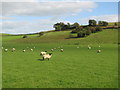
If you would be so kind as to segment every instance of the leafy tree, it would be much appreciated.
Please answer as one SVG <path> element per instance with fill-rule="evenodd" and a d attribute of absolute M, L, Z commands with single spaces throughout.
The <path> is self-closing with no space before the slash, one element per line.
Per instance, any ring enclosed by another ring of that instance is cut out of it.
<path fill-rule="evenodd" d="M 80 30 L 81 32 L 83 28 L 81 26 L 77 26 L 74 30 L 73 29 L 71 33 L 78 33 Z"/>
<path fill-rule="evenodd" d="M 77 28 L 80 27 L 79 23 L 75 22 L 73 25 L 73 27 Z"/>
<path fill-rule="evenodd" d="M 108 24 L 108 22 L 104 21 L 99 21 L 98 24 L 100 26 L 107 26 Z"/>
<path fill-rule="evenodd" d="M 89 20 L 89 26 L 96 26 L 96 23 L 98 23 L 94 20 Z"/>

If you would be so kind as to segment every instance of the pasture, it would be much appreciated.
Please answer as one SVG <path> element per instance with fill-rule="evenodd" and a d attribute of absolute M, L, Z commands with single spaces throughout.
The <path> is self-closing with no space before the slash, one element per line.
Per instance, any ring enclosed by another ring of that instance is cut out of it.
<path fill-rule="evenodd" d="M 104 31 L 97 33 L 91 35 L 85 38 L 78 38 L 66 39 L 69 35 L 69 31 L 59 32 L 51 32 L 39 37 L 36 35 L 34 35 L 24 39 L 19 36 L 3 36 L 3 47 L 8 49 L 8 52 L 4 52 L 4 48 L 2 53 L 3 71 L 2 69 L 3 76 L 2 85 L 3 83 L 3 88 L 117 88 L 118 86 L 118 50 L 117 37 L 118 39 L 117 33 L 118 35 L 117 30 L 104 30 Z M 51 53 L 53 54 L 52 58 L 48 61 L 49 60 L 42 60 L 42 56 L 39 55 L 41 50 L 42 51 L 46 51 L 51 52 L 50 49 L 53 49 L 51 48 L 58 48 Z M 11 52 L 12 47 L 16 48 L 16 52 Z M 59 47 L 61 46 L 64 50 L 64 52 L 60 52 L 60 51 Z M 89 50 L 86 46 L 90 45 L 92 49 Z M 35 45 L 35 48 L 33 52 L 29 50 L 34 47 Z M 101 52 L 102 53 L 97 53 L 97 52 L 100 48 Z M 26 52 L 22 52 L 22 48 L 26 50 Z M 100 45 L 101 47 L 98 46 Z"/>

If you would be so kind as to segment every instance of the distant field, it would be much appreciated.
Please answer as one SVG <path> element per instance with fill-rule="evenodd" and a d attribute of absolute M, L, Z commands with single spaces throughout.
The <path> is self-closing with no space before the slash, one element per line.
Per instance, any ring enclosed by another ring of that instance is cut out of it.
<path fill-rule="evenodd" d="M 50 32 L 40 37 L 39 38 L 37 34 L 35 35 L 28 35 L 28 38 L 22 38 L 22 36 L 3 36 L 2 39 L 3 47 L 9 49 L 8 52 L 4 52 L 4 49 L 2 54 L 3 66 L 3 88 L 57 88 L 117 88 L 118 86 L 118 30 L 114 29 L 109 29 L 98 33 L 91 34 L 90 36 L 83 38 L 70 38 L 69 40 L 70 32 L 71 31 L 57 32 Z M 52 57 L 49 61 L 47 60 L 43 61 L 41 56 L 39 55 L 40 51 L 45 51 L 46 49 L 49 53 L 51 48 L 57 48 L 53 53 L 52 51 L 53 55 Z M 11 50 L 14 46 L 17 50 L 15 52 L 11 52 Z M 60 49 L 57 47 L 62 47 L 64 50 L 64 52 L 60 52 Z M 89 45 L 93 48 L 90 50 L 88 50 L 87 46 Z M 36 47 L 33 52 L 29 50 L 35 46 Z M 100 53 L 96 53 L 99 48 L 102 52 Z M 26 52 L 22 53 L 22 49 L 26 49 Z M 97 47 L 100 45 L 102 47 Z"/>
<path fill-rule="evenodd" d="M 7 42 L 21 43 L 25 44 L 26 43 L 30 43 L 28 44 L 32 43 L 33 44 L 40 43 L 44 44 L 42 43 L 52 43 L 61 44 L 59 43 L 64 44 L 77 44 L 75 43 L 82 44 L 108 44 L 106 43 L 110 44 L 117 43 L 118 41 L 118 30 L 114 29 L 110 29 L 106 30 L 101 31 L 103 32 L 94 33 L 87 37 L 83 38 L 69 38 L 70 34 L 71 36 L 70 31 L 65 31 L 55 32 L 51 32 L 47 33 L 40 37 L 38 37 L 38 35 L 29 36 L 28 34 L 28 38 L 24 38 L 23 40 L 22 36 L 7 36 L 3 38 L 3 41 L 10 40 Z M 75 37 L 75 34 L 74 35 Z"/>

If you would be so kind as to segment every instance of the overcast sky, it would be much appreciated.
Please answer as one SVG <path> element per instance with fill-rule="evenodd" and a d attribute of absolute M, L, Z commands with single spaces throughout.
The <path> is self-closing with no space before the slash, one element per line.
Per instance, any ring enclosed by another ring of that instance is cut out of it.
<path fill-rule="evenodd" d="M 24 0 L 24 2 L 20 1 L 22 2 L 12 2 L 12 0 L 7 1 L 3 0 L 2 4 L 1 2 L 0 5 L 1 7 L 2 5 L 2 10 L 0 18 L 0 26 L 2 26 L 2 32 L 5 33 L 17 34 L 24 33 L 31 33 L 43 31 L 48 30 L 54 30 L 53 25 L 58 22 L 63 22 L 67 23 L 68 22 L 72 24 L 72 23 L 77 22 L 80 24 L 88 24 L 88 20 L 90 19 L 94 19 L 98 21 L 101 20 L 107 21 L 110 22 L 117 22 L 118 20 L 118 3 L 116 2 L 93 2 L 89 1 L 79 2 L 81 1 L 76 2 L 75 0 L 70 2 L 59 2 L 61 1 L 55 2 L 39 2 L 39 0 L 29 0 L 29 3 L 28 0 Z"/>

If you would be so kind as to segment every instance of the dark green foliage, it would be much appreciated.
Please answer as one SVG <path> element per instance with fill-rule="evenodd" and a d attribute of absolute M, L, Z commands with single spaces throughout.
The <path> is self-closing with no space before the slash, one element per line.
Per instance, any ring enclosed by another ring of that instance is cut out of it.
<path fill-rule="evenodd" d="M 85 37 L 86 36 L 86 32 L 83 30 L 84 31 L 80 31 L 77 33 L 77 37 Z"/>
<path fill-rule="evenodd" d="M 23 38 L 27 38 L 27 35 L 23 35 Z"/>
<path fill-rule="evenodd" d="M 81 26 L 77 26 L 74 30 L 73 29 L 71 33 L 78 33 L 80 30 L 81 32 L 83 28 Z"/>
<path fill-rule="evenodd" d="M 89 31 L 88 29 L 86 32 L 86 35 L 90 35 L 91 33 L 90 29 Z"/>
<path fill-rule="evenodd" d="M 96 27 L 88 26 L 90 27 L 86 27 L 88 31 L 89 30 L 92 32 L 90 33 L 95 33 L 96 31 Z"/>
<path fill-rule="evenodd" d="M 62 22 L 54 24 L 54 26 L 53 26 L 55 29 L 55 31 L 63 31 L 67 29 L 70 29 L 71 27 L 70 23 L 65 24 Z"/>
<path fill-rule="evenodd" d="M 100 26 L 107 26 L 108 24 L 108 22 L 104 21 L 99 21 L 98 24 Z"/>
<path fill-rule="evenodd" d="M 102 28 L 100 27 L 96 27 L 96 31 L 102 31 Z"/>
<path fill-rule="evenodd" d="M 54 26 L 53 26 L 55 29 L 55 31 L 63 31 L 69 29 L 74 29 L 80 26 L 79 23 L 75 22 L 74 24 L 70 25 L 70 23 L 65 24 L 62 22 L 54 24 Z"/>
<path fill-rule="evenodd" d="M 94 20 L 89 20 L 89 26 L 96 26 L 96 23 L 98 23 Z"/>
<path fill-rule="evenodd" d="M 117 26 L 117 23 L 113 24 L 116 26 Z"/>

